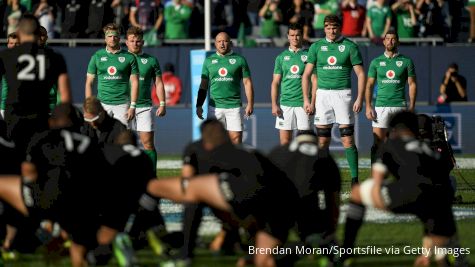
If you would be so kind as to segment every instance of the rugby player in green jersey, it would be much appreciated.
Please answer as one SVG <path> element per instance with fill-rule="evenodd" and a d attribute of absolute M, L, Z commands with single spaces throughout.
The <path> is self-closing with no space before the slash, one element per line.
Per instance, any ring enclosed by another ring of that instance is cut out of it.
<path fill-rule="evenodd" d="M 130 27 L 126 34 L 126 43 L 129 52 L 135 55 L 139 71 L 139 92 L 137 100 L 135 117 L 132 121 L 131 129 L 138 132 L 139 136 L 144 148 L 144 151 L 151 159 L 156 172 L 157 154 L 154 145 L 154 123 L 153 108 L 151 94 L 152 83 L 155 84 L 155 88 L 157 95 L 160 100 L 160 104 L 154 115 L 161 117 L 166 114 L 165 94 L 164 87 L 161 77 L 161 71 L 159 63 L 157 59 L 151 55 L 144 53 L 142 50 L 144 44 L 143 37 L 143 31 L 137 27 Z"/>
<path fill-rule="evenodd" d="M 341 135 L 341 139 L 349 165 L 353 184 L 358 182 L 358 151 L 354 141 L 354 113 L 361 112 L 364 95 L 365 75 L 362 58 L 357 45 L 353 42 L 341 35 L 341 21 L 337 15 L 328 15 L 324 21 L 324 29 L 326 37 L 318 41 L 311 46 L 308 53 L 308 58 L 304 73 L 302 77 L 302 89 L 304 93 L 308 91 L 309 79 L 313 72 L 314 66 L 317 71 L 317 81 L 315 113 L 315 124 L 317 128 L 317 134 L 319 138 L 319 146 L 323 149 L 328 149 L 331 139 L 331 129 L 334 123 L 338 123 Z M 358 94 L 352 108 L 351 105 L 352 100 L 351 85 L 351 70 L 354 71 L 358 79 Z M 304 96 L 304 108 L 309 112 L 313 112 L 313 105 Z"/>
<path fill-rule="evenodd" d="M 97 76 L 98 84 L 97 88 L 98 97 L 107 113 L 120 121 L 126 126 L 132 120 L 135 114 L 135 109 L 137 105 L 138 91 L 138 72 L 137 63 L 134 55 L 120 48 L 120 34 L 118 26 L 113 23 L 109 23 L 103 29 L 105 36 L 106 47 L 96 52 L 92 57 L 88 65 L 86 82 L 85 87 L 85 94 L 86 98 L 92 96 L 94 79 L 95 80 Z"/>
<path fill-rule="evenodd" d="M 289 48 L 278 55 L 275 61 L 273 79 L 271 87 L 272 115 L 276 117 L 276 123 L 275 127 L 279 130 L 280 141 L 281 145 L 288 144 L 292 139 L 293 130 L 311 130 L 311 115 L 307 113 L 303 107 L 303 95 L 301 87 L 301 76 L 304 71 L 308 50 L 302 48 L 303 34 L 303 29 L 301 25 L 297 24 L 289 24 L 288 33 Z M 312 84 L 316 87 L 316 75 L 312 75 Z M 315 95 L 312 96 L 311 102 L 313 106 L 315 102 Z M 280 87 L 280 101 L 278 101 L 279 91 Z M 308 94 L 304 97 L 308 98 Z"/>
<path fill-rule="evenodd" d="M 372 121 L 373 133 L 374 140 L 371 149 L 371 162 L 375 160 L 377 150 L 385 139 L 390 118 L 394 114 L 406 108 L 413 113 L 416 101 L 417 89 L 415 67 L 411 59 L 403 55 L 398 53 L 399 39 L 397 32 L 391 30 L 386 33 L 383 42 L 385 49 L 384 54 L 372 60 L 369 66 L 365 97 L 366 99 L 366 117 Z M 375 107 L 372 106 L 373 88 L 376 81 L 378 88 L 377 93 Z M 409 104 L 406 100 L 406 89 L 405 91 L 406 82 L 409 86 Z"/>
<path fill-rule="evenodd" d="M 220 32 L 215 39 L 216 53 L 206 58 L 203 64 L 200 87 L 199 88 L 196 106 L 196 113 L 199 118 L 203 120 L 203 111 L 202 106 L 206 98 L 208 87 L 210 91 L 210 99 L 209 104 L 208 117 L 215 117 L 224 124 L 233 143 L 241 143 L 243 126 L 242 117 L 248 118 L 253 113 L 254 99 L 254 91 L 249 68 L 246 59 L 242 56 L 237 54 L 232 51 L 232 44 L 229 35 L 224 32 Z M 241 78 L 244 85 L 247 104 L 243 115 L 241 107 L 241 88 L 240 84 Z"/>
<path fill-rule="evenodd" d="M 2 78 L 1 83 L 2 88 L 1 89 L 1 93 L 0 114 L 0 119 L 4 119 L 5 108 L 6 104 L 6 100 L 8 93 L 8 87 L 7 82 L 5 78 Z M 16 33 L 12 33 L 8 35 L 7 40 L 7 48 L 9 49 L 14 47 L 20 45 L 20 42 L 18 37 Z"/>

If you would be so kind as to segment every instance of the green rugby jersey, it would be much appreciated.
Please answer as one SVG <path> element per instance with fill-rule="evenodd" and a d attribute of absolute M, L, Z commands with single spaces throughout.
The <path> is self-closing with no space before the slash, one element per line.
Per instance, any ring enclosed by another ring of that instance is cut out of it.
<path fill-rule="evenodd" d="M 241 79 L 244 78 L 250 77 L 250 71 L 247 62 L 244 57 L 235 53 L 231 52 L 225 55 L 213 54 L 206 58 L 203 65 L 201 78 L 209 80 L 210 96 L 209 105 L 218 108 L 235 108 L 241 106 Z"/>
<path fill-rule="evenodd" d="M 128 103 L 130 98 L 129 77 L 133 74 L 138 74 L 137 62 L 134 55 L 124 50 L 121 50 L 114 54 L 105 49 L 101 49 L 94 54 L 91 59 L 88 66 L 87 73 L 90 74 L 95 75 L 98 82 L 98 98 L 103 104 L 116 105 Z"/>
<path fill-rule="evenodd" d="M 415 67 L 412 60 L 404 55 L 398 54 L 391 58 L 389 58 L 384 54 L 371 61 L 368 73 L 368 77 L 375 78 L 377 81 L 378 88 L 375 106 L 380 107 L 406 107 L 405 87 L 408 77 L 415 77 Z"/>
<path fill-rule="evenodd" d="M 1 84 L 2 88 L 0 107 L 1 110 L 5 110 L 6 105 L 6 101 L 8 93 L 8 87 L 7 82 L 5 76 L 2 76 L 2 80 Z"/>
<path fill-rule="evenodd" d="M 139 54 L 141 55 L 136 55 L 137 63 L 139 71 L 139 93 L 137 101 L 137 107 L 152 107 L 151 91 L 152 85 L 155 81 L 155 77 L 161 77 L 161 71 L 159 63 L 157 59 L 151 55 L 145 53 Z M 165 100 L 160 99 L 164 102 Z"/>
<path fill-rule="evenodd" d="M 363 65 L 362 57 L 357 45 L 353 42 L 346 38 L 340 37 L 334 42 L 329 42 L 325 37 L 311 45 L 308 54 L 308 63 L 314 64 L 315 68 L 317 69 L 318 89 L 336 90 L 347 89 L 351 88 L 351 72 L 354 65 Z"/>
<path fill-rule="evenodd" d="M 278 55 L 275 60 L 274 73 L 281 75 L 280 94 L 280 104 L 285 106 L 294 107 L 303 106 L 303 97 L 301 83 L 302 85 L 301 78 L 304 71 L 307 59 L 308 49 L 301 49 L 294 53 L 290 48 Z"/>

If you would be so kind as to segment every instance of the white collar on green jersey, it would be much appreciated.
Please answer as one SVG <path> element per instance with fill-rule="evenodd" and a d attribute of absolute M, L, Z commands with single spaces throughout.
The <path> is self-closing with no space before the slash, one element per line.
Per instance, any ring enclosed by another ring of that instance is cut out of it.
<path fill-rule="evenodd" d="M 344 37 L 345 36 L 342 36 L 338 37 L 335 41 L 331 41 L 327 38 L 325 36 L 325 40 L 330 43 L 335 43 L 341 41 Z"/>
<path fill-rule="evenodd" d="M 400 54 L 398 53 L 394 53 L 392 57 L 390 57 L 390 56 L 385 53 L 387 52 L 384 52 L 384 56 L 387 58 L 394 58 L 398 56 Z"/>
<path fill-rule="evenodd" d="M 220 52 L 216 52 L 216 54 L 219 56 L 223 56 L 221 57 L 226 56 L 233 54 L 233 50 L 230 50 L 228 53 L 224 54 L 225 55 L 218 53 Z"/>
<path fill-rule="evenodd" d="M 295 51 L 290 48 L 290 45 L 288 49 L 288 50 L 293 53 L 295 53 L 299 52 L 302 48 L 299 48 Z"/>
<path fill-rule="evenodd" d="M 118 53 L 122 51 L 122 48 L 118 48 L 120 49 L 116 51 L 118 52 L 113 53 L 112 51 L 108 50 L 107 45 L 105 49 L 107 53 L 114 54 Z"/>

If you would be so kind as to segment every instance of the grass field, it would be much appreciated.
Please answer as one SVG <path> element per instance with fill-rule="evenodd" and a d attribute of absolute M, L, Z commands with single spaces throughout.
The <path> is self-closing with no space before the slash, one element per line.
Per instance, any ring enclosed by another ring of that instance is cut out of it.
<path fill-rule="evenodd" d="M 404 254 L 404 246 L 415 248 L 420 247 L 422 232 L 422 226 L 417 220 L 408 222 L 388 223 L 365 223 L 360 232 L 357 242 L 358 247 L 374 246 L 383 250 L 383 255 L 359 256 L 353 266 L 359 267 L 404 266 L 412 266 L 415 255 Z M 457 195 L 462 195 L 462 201 L 454 206 L 470 211 L 468 218 L 457 220 L 457 225 L 462 247 L 470 249 L 471 254 L 469 256 L 471 266 L 475 266 L 475 215 L 475 193 L 465 181 L 461 178 L 460 173 L 471 184 L 472 188 L 475 187 L 475 169 L 463 169 L 452 173 L 457 178 L 458 190 Z M 203 241 L 197 251 L 197 256 L 193 266 L 206 267 L 216 266 L 221 267 L 229 267 L 234 266 L 238 256 L 217 256 L 206 250 L 207 240 L 211 240 L 212 236 L 201 237 Z M 5 266 L 37 267 L 50 266 L 69 266 L 69 261 L 64 256 L 50 263 L 44 262 L 45 254 L 38 252 L 34 254 L 21 255 L 19 260 L 14 262 L 7 262 Z M 141 266 L 159 266 L 159 261 L 148 248 L 137 252 Z M 350 187 L 350 178 L 348 169 L 342 169 L 342 187 L 344 203 Z M 296 265 L 301 267 L 314 266 L 319 266 L 317 260 L 311 257 L 305 257 Z M 180 173 L 180 169 L 162 169 L 158 171 L 159 177 L 176 176 Z M 360 169 L 360 177 L 368 177 L 369 169 Z M 339 224 L 338 233 L 339 241 L 343 236 L 343 224 Z M 400 248 L 400 253 L 386 253 L 385 249 L 394 249 Z M 116 266 L 113 260 L 109 266 Z M 169 159 L 177 159 L 176 156 Z"/>

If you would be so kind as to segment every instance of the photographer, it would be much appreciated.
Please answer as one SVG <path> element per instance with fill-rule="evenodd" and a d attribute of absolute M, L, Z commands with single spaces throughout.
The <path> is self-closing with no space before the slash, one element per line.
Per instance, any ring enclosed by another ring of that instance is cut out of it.
<path fill-rule="evenodd" d="M 458 65 L 455 63 L 451 63 L 448 67 L 442 82 L 440 86 L 440 95 L 438 99 L 439 104 L 447 103 L 457 101 L 467 101 L 467 96 L 466 87 L 467 83 L 465 77 L 464 77 L 458 73 Z"/>

